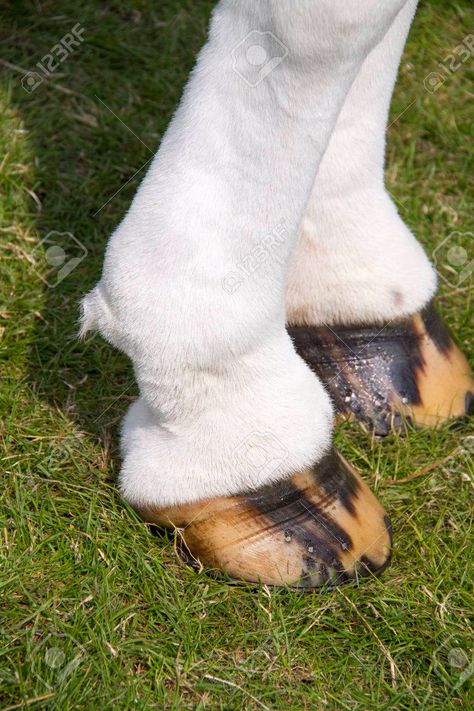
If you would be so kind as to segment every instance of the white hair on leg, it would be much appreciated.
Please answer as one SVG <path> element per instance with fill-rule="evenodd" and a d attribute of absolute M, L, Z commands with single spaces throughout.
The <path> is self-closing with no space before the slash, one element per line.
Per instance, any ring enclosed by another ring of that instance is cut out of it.
<path fill-rule="evenodd" d="M 435 272 L 421 246 L 404 223 L 384 185 L 385 137 L 389 107 L 401 55 L 416 8 L 416 0 L 409 0 L 383 39 L 366 59 L 348 94 L 318 171 L 301 226 L 299 242 L 290 262 L 287 295 L 288 323 L 308 325 L 378 323 L 412 314 L 422 309 L 430 300 L 436 288 Z"/>
<path fill-rule="evenodd" d="M 368 51 L 380 41 L 403 2 L 399 0 L 292 1 L 288 0 L 221 0 L 214 12 L 208 40 L 201 53 L 171 124 L 125 218 L 109 240 L 100 284 L 85 298 L 83 329 L 93 327 L 132 359 L 141 395 L 126 417 L 122 432 L 123 465 L 120 478 L 122 490 L 129 501 L 169 505 L 221 494 L 230 494 L 282 478 L 319 460 L 327 450 L 331 435 L 331 403 L 321 383 L 295 352 L 285 328 L 285 289 L 288 261 L 317 168 L 346 95 Z"/>

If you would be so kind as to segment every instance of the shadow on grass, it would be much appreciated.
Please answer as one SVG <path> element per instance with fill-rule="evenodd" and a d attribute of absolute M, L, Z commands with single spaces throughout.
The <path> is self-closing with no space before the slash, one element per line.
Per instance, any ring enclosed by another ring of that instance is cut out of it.
<path fill-rule="evenodd" d="M 78 343 L 77 337 L 79 299 L 97 282 L 108 236 L 123 216 L 168 123 L 205 34 L 212 2 L 193 3 L 168 0 L 160 3 L 138 2 L 126 8 L 121 2 L 74 2 L 64 0 L 37 4 L 22 1 L 3 10 L 0 34 L 0 58 L 8 75 L 14 109 L 22 117 L 35 163 L 35 182 L 28 186 L 37 198 L 31 201 L 32 211 L 41 205 L 32 221 L 40 240 L 55 231 L 43 251 L 56 242 L 66 249 L 66 263 L 71 257 L 85 257 L 62 281 L 59 268 L 47 287 L 32 271 L 31 288 L 37 291 L 44 289 L 44 306 L 35 324 L 29 363 L 29 377 L 34 391 L 77 423 L 78 428 L 105 442 L 106 449 L 116 453 L 116 425 L 137 392 L 129 360 L 95 336 Z M 47 79 L 38 64 L 66 34 L 79 25 L 82 40 Z M 23 72 L 36 72 L 43 80 L 32 88 L 25 84 Z"/>

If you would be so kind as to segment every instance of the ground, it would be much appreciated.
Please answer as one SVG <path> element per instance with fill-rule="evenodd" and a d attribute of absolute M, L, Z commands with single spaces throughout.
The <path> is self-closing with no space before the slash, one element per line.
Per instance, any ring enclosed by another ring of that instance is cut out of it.
<path fill-rule="evenodd" d="M 97 281 L 107 237 L 121 218 L 168 123 L 206 31 L 211 2 L 131 0 L 23 1 L 4 7 L 0 24 L 1 102 L 0 127 L 0 360 L 0 426 L 2 486 L 2 576 L 0 706 L 10 709 L 306 709 L 464 709 L 472 700 L 472 557 L 473 431 L 468 424 L 377 440 L 354 425 L 339 425 L 336 437 L 340 449 L 362 472 L 392 515 L 395 532 L 394 561 L 383 577 L 324 593 L 291 592 L 230 585 L 193 572 L 177 559 L 173 538 L 152 533 L 116 494 L 118 424 L 136 391 L 129 362 L 97 337 L 77 342 L 78 298 Z M 442 272 L 438 307 L 468 355 L 473 358 L 473 280 L 464 257 L 446 262 L 449 247 L 473 248 L 469 209 L 469 74 L 474 64 L 469 1 L 424 0 L 419 9 L 403 59 L 393 104 L 388 139 L 387 184 L 404 216 Z M 41 242 L 52 230 L 64 234 L 68 250 L 83 260 L 62 281 L 45 284 L 38 258 L 49 245 Z M 47 79 L 37 63 L 76 25 L 76 44 L 59 53 L 64 61 Z M 36 71 L 32 86 L 21 82 L 26 71 Z"/>

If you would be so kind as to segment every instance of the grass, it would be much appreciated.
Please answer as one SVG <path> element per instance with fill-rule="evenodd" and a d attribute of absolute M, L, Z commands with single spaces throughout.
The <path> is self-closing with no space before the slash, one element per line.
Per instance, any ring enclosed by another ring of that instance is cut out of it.
<path fill-rule="evenodd" d="M 363 472 L 391 513 L 396 533 L 394 563 L 381 579 L 323 594 L 260 589 L 225 584 L 189 570 L 176 556 L 172 538 L 155 536 L 116 495 L 117 426 L 136 390 L 128 361 L 97 338 L 77 343 L 77 300 L 98 278 L 106 239 L 128 206 L 143 171 L 133 177 L 157 147 L 203 39 L 212 2 L 133 0 L 129 3 L 76 0 L 21 2 L 4 8 L 0 26 L 0 56 L 3 72 L 0 97 L 0 301 L 2 532 L 0 706 L 4 708 L 65 709 L 373 709 L 464 709 L 472 702 L 472 679 L 456 687 L 460 674 L 448 661 L 463 664 L 472 653 L 473 463 L 464 450 L 469 428 L 413 432 L 407 437 L 372 440 L 355 425 L 339 426 L 336 438 L 341 449 Z M 432 94 L 422 81 L 469 32 L 473 17 L 467 2 L 422 1 L 410 36 L 394 98 L 388 144 L 387 183 L 403 214 L 430 254 L 452 231 L 469 232 L 469 75 L 474 61 L 471 57 Z M 46 288 L 26 257 L 50 230 L 72 233 L 89 250 L 86 259 L 55 289 Z M 472 277 L 459 287 L 442 282 L 438 307 L 472 359 Z M 85 28 L 84 41 L 52 76 L 29 94 L 22 89 L 20 68 L 31 69 L 77 21 Z"/>

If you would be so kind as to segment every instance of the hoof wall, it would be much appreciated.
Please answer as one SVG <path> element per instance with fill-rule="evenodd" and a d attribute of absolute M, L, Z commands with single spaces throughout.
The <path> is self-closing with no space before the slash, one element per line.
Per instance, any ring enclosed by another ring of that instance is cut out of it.
<path fill-rule="evenodd" d="M 388 516 L 363 480 L 336 451 L 332 450 L 320 463 L 283 481 L 235 496 L 221 497 L 164 509 L 149 507 L 135 507 L 146 521 L 165 527 L 178 529 L 183 543 L 191 557 L 208 570 L 219 571 L 234 579 L 276 586 L 289 586 L 297 588 L 316 588 L 324 585 L 334 586 L 368 575 L 381 572 L 389 563 L 391 547 L 391 529 Z"/>
<path fill-rule="evenodd" d="M 391 431 L 401 431 L 408 426 L 435 426 L 452 419 L 474 414 L 474 382 L 467 360 L 455 343 L 430 303 L 419 315 L 381 327 L 326 327 L 294 326 L 287 328 L 298 352 L 322 380 L 329 392 L 340 415 L 358 420 L 379 435 L 386 435 Z"/>

